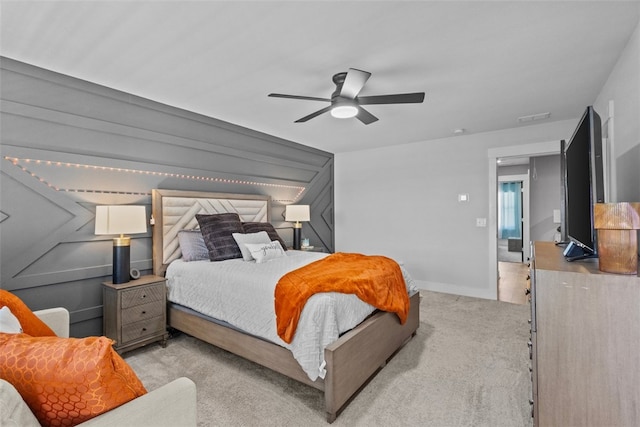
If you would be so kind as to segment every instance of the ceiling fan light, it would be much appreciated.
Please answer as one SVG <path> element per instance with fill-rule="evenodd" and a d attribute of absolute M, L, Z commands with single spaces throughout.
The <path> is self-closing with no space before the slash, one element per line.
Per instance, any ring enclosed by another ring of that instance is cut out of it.
<path fill-rule="evenodd" d="M 331 115 L 336 118 L 350 118 L 355 117 L 358 113 L 358 107 L 351 105 L 337 105 L 331 109 Z"/>

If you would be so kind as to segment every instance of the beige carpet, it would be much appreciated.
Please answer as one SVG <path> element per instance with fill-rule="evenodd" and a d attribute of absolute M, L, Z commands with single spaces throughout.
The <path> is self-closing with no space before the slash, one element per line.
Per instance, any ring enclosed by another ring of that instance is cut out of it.
<path fill-rule="evenodd" d="M 420 327 L 417 334 L 360 393 L 334 422 L 335 426 L 530 426 L 530 382 L 528 348 L 528 306 L 423 291 Z M 188 336 L 180 335 L 169 341 L 167 348 L 153 345 L 127 353 L 125 357 L 148 389 L 152 390 L 180 376 L 190 377 L 197 385 L 199 426 L 326 426 L 322 394 L 316 390 Z"/>

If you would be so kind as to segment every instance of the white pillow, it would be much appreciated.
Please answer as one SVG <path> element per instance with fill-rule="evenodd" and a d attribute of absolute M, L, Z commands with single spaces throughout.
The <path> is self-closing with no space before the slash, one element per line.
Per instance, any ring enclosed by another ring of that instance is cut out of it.
<path fill-rule="evenodd" d="M 250 261 L 254 259 L 249 250 L 246 246 L 247 243 L 252 244 L 261 244 L 270 243 L 271 239 L 266 231 L 259 231 L 261 232 L 242 234 L 244 233 L 232 233 L 232 235 L 237 244 L 240 249 L 244 261 Z"/>
<path fill-rule="evenodd" d="M 9 307 L 5 306 L 0 309 L 0 332 L 5 333 L 15 334 L 23 332 L 20 322 L 10 310 Z"/>
<path fill-rule="evenodd" d="M 268 243 L 253 244 L 251 243 L 244 244 L 250 252 L 252 256 L 256 261 L 256 263 L 263 263 L 273 259 L 285 256 L 285 252 L 281 245 L 279 241 L 272 241 Z"/>

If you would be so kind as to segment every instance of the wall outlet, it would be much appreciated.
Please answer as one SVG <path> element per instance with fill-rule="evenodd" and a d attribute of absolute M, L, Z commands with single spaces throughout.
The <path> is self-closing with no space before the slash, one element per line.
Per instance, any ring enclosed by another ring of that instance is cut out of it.
<path fill-rule="evenodd" d="M 485 218 L 476 218 L 476 226 L 479 227 L 486 227 L 487 223 L 487 219 Z"/>

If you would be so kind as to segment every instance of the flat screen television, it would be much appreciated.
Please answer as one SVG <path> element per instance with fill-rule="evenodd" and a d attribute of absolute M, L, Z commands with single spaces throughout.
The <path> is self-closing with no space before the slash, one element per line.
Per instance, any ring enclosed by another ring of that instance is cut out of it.
<path fill-rule="evenodd" d="M 604 179 L 602 147 L 601 119 L 590 105 L 585 111 L 571 138 L 567 144 L 564 152 L 565 170 L 565 191 L 566 203 L 565 210 L 566 232 L 570 242 L 563 254 L 569 261 L 597 256 L 597 237 L 594 225 L 594 203 L 604 203 Z"/>

